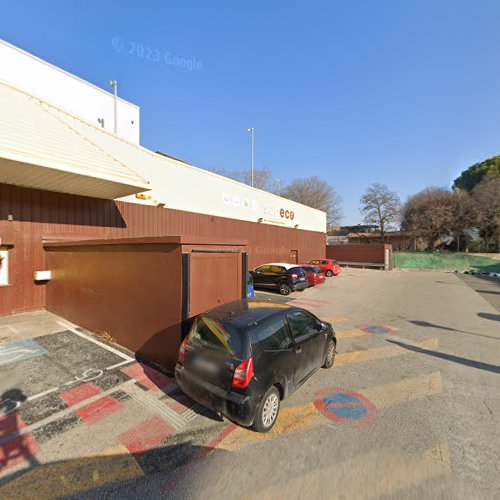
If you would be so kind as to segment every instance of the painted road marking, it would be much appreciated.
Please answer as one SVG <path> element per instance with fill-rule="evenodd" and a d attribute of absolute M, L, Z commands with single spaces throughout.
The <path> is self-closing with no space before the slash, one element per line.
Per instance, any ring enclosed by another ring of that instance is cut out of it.
<path fill-rule="evenodd" d="M 409 354 L 412 354 L 412 352 L 402 347 L 395 345 L 384 347 L 358 351 L 349 352 L 337 354 L 335 361 L 334 367 L 349 365 L 354 363 L 365 362 Z M 438 339 L 434 338 L 418 343 L 414 343 L 406 342 L 411 346 L 423 348 L 429 348 L 433 349 L 438 347 Z"/>
<path fill-rule="evenodd" d="M 327 322 L 330 323 L 335 323 L 348 321 L 348 318 L 343 317 L 339 316 L 331 316 L 323 317 L 322 315 L 322 320 Z"/>
<path fill-rule="evenodd" d="M 179 429 L 185 426 L 187 422 L 184 418 L 150 393 L 146 392 L 135 385 L 131 385 L 124 390 L 133 398 L 134 402 L 135 401 L 145 408 L 166 420 L 171 425 L 175 428 Z"/>
<path fill-rule="evenodd" d="M 275 438 L 280 435 L 286 434 L 327 422 L 321 415 L 313 402 L 301 406 L 281 409 L 278 419 L 272 430 L 267 433 L 255 433 L 239 427 L 218 446 L 223 449 L 228 450 L 238 449 L 250 444 Z M 369 400 L 377 410 L 383 409 L 402 403 L 408 403 L 412 401 L 422 399 L 442 392 L 443 386 L 440 372 L 429 374 L 407 379 L 394 383 L 386 384 L 358 391 L 361 396 Z M 320 392 L 326 396 L 336 388 L 327 388 Z"/>
<path fill-rule="evenodd" d="M 378 409 L 380 409 L 403 403 L 408 403 L 414 400 L 431 396 L 442 392 L 443 388 L 442 378 L 440 372 L 427 374 L 402 380 L 398 382 L 383 385 L 370 388 L 360 391 L 362 395 L 372 401 Z"/>
<path fill-rule="evenodd" d="M 192 407 L 188 409 L 181 414 L 184 419 L 188 422 L 192 421 L 201 414 L 203 414 L 207 409 L 200 403 L 195 403 Z"/>
<path fill-rule="evenodd" d="M 128 380 L 105 391 L 103 391 L 98 394 L 72 406 L 53 414 L 46 418 L 33 423 L 23 428 L 0 437 L 0 445 L 18 436 L 26 434 L 26 433 L 39 428 L 60 418 L 72 413 L 85 406 L 96 401 L 104 396 L 108 395 L 120 389 L 124 390 L 126 387 L 135 383 L 133 380 Z"/>
<path fill-rule="evenodd" d="M 389 327 L 385 325 L 375 325 L 373 326 L 369 326 L 363 327 L 360 329 L 370 334 L 379 335 L 388 335 L 396 333 L 396 329 Z"/>
<path fill-rule="evenodd" d="M 144 475 L 141 468 L 135 459 L 123 445 L 107 450 L 97 456 L 81 458 L 74 458 L 70 460 L 45 464 L 25 472 L 21 476 L 14 479 L 0 489 L 0 496 L 5 499 L 35 498 L 39 500 L 48 500 L 56 497 L 64 497 L 81 493 L 88 490 L 109 484 L 133 479 Z"/>
<path fill-rule="evenodd" d="M 133 357 L 129 356 L 114 348 L 95 339 L 90 336 L 83 333 L 77 330 L 70 324 L 62 321 L 58 321 L 59 324 L 73 333 L 85 339 L 90 342 L 95 344 L 115 354 L 125 360 L 130 361 L 136 361 Z"/>
<path fill-rule="evenodd" d="M 366 332 L 360 329 L 352 329 L 354 330 L 341 331 L 337 331 L 336 334 L 337 339 L 343 338 L 347 338 L 361 336 L 366 336 L 370 335 Z"/>
<path fill-rule="evenodd" d="M 154 391 L 161 391 L 165 392 L 166 388 L 173 385 L 175 386 L 173 378 L 168 377 L 162 373 L 142 363 L 135 363 L 133 364 L 121 369 L 120 371 L 129 377 L 135 380 L 143 386 Z"/>
<path fill-rule="evenodd" d="M 32 401 L 40 398 L 46 395 L 50 394 L 59 390 L 59 387 L 54 387 L 52 388 L 37 394 L 31 396 L 27 398 L 27 401 Z"/>
<path fill-rule="evenodd" d="M 47 350 L 34 340 L 32 339 L 27 339 L 25 340 L 12 342 L 0 345 L 0 366 L 21 361 L 26 360 L 46 354 L 48 354 Z"/>
<path fill-rule="evenodd" d="M 328 391 L 326 395 L 324 390 L 316 394 L 319 399 L 314 402 L 316 408 L 327 418 L 337 423 L 358 426 L 371 424 L 377 419 L 378 413 L 373 403 L 359 393 L 348 391 L 338 388 L 332 392 Z"/>
<path fill-rule="evenodd" d="M 139 455 L 156 446 L 169 436 L 175 429 L 158 416 L 153 416 L 125 432 L 120 435 L 118 439 L 129 451 L 135 455 Z"/>

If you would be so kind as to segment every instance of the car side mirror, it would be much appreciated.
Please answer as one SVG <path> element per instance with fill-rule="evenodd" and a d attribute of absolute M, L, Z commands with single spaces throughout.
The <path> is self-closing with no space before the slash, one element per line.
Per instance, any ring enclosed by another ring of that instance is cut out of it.
<path fill-rule="evenodd" d="M 320 331 L 326 331 L 328 327 L 327 324 L 326 324 L 322 322 L 320 324 Z"/>

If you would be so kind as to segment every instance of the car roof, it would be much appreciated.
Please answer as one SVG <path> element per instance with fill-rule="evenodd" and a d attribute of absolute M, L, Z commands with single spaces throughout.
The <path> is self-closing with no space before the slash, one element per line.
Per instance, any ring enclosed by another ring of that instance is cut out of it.
<path fill-rule="evenodd" d="M 285 310 L 295 309 L 284 304 L 251 300 L 241 299 L 217 307 L 205 312 L 200 315 L 214 320 L 233 325 L 238 328 L 245 328 L 261 321 L 266 318 L 280 314 Z"/>
<path fill-rule="evenodd" d="M 281 263 L 267 263 L 265 264 L 260 265 L 262 266 L 257 266 L 259 267 L 273 265 L 277 266 L 281 266 L 288 270 L 289 269 L 297 267 L 301 267 L 300 266 L 299 264 Z"/>

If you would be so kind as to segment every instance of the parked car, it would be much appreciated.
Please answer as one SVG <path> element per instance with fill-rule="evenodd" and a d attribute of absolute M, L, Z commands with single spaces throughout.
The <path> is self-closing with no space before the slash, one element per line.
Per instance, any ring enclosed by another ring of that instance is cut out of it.
<path fill-rule="evenodd" d="M 175 377 L 180 387 L 189 397 L 242 426 L 250 426 L 258 432 L 267 432 L 274 426 L 280 410 L 280 401 L 292 393 L 320 367 L 329 368 L 333 365 L 336 351 L 336 336 L 331 324 L 323 322 L 310 312 L 301 308 L 246 300 L 238 300 L 213 309 L 198 316 L 180 347 L 179 358 L 175 368 Z"/>
<path fill-rule="evenodd" d="M 327 277 L 336 276 L 340 274 L 341 270 L 340 266 L 335 260 L 331 259 L 317 259 L 309 261 L 309 265 L 310 264 L 317 266 L 324 272 Z"/>
<path fill-rule="evenodd" d="M 253 279 L 254 287 L 260 287 L 270 289 L 277 289 L 283 295 L 288 295 L 293 291 L 302 290 L 308 287 L 308 282 L 306 272 L 295 264 L 277 263 L 269 263 L 256 268 L 251 273 Z"/>
<path fill-rule="evenodd" d="M 254 288 L 252 275 L 249 273 L 247 273 L 247 299 L 255 297 L 254 296 Z"/>
<path fill-rule="evenodd" d="M 300 264 L 300 267 L 306 271 L 307 278 L 308 280 L 309 286 L 314 286 L 325 282 L 325 274 L 320 267 L 314 265 L 308 264 Z"/>

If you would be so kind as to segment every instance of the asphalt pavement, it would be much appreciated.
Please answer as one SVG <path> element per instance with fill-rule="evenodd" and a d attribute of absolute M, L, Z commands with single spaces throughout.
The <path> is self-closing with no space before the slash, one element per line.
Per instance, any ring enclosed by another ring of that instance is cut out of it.
<path fill-rule="evenodd" d="M 0 449 L 0 495 L 5 498 L 51 498 L 62 495 L 78 498 L 279 498 L 498 498 L 500 494 L 500 405 L 499 390 L 500 318 L 497 308 L 488 299 L 500 293 L 499 282 L 473 283 L 451 273 L 344 269 L 341 276 L 328 279 L 327 284 L 288 296 L 287 302 L 306 308 L 334 324 L 339 339 L 336 363 L 330 370 L 321 369 L 283 403 L 279 419 L 271 433 L 259 434 L 236 426 L 184 397 L 173 380 L 132 359 L 126 351 L 100 342 L 89 333 L 64 323 L 57 331 L 32 336 L 35 357 L 11 361 L 7 373 L 16 374 L 6 391 L 18 388 L 26 399 L 14 407 L 5 400 Z M 12 359 L 14 336 L 0 343 L 0 363 L 3 352 Z M 284 300 L 270 293 L 262 293 L 259 299 Z M 0 364 L 0 377 L 8 369 Z M 53 392 L 33 398 L 53 388 Z"/>

